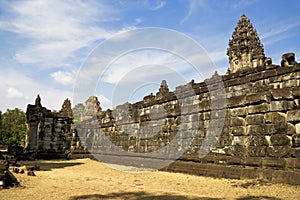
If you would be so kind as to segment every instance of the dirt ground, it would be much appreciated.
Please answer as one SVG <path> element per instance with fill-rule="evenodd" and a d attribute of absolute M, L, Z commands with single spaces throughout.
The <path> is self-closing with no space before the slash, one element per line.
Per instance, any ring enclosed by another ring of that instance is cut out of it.
<path fill-rule="evenodd" d="M 41 169 L 35 172 L 36 176 L 28 176 L 25 174 L 14 174 L 20 182 L 21 186 L 15 188 L 5 189 L 0 189 L 0 200 L 13 200 L 24 199 L 28 200 L 35 199 L 41 199 L 45 200 L 52 199 L 58 200 L 63 199 L 77 200 L 82 199 L 140 199 L 144 200 L 157 199 L 161 200 L 166 199 L 186 200 L 191 199 L 209 200 L 228 199 L 245 200 L 256 199 L 270 199 L 275 200 L 296 199 L 300 199 L 300 186 L 295 186 L 280 184 L 273 184 L 251 180 L 241 180 L 217 179 L 190 175 L 178 173 L 171 173 L 158 171 L 150 172 L 132 172 L 134 169 L 121 166 L 116 167 L 122 171 L 113 169 L 105 164 L 89 159 L 80 159 L 76 160 L 34 161 L 25 163 L 28 165 L 39 165 Z"/>

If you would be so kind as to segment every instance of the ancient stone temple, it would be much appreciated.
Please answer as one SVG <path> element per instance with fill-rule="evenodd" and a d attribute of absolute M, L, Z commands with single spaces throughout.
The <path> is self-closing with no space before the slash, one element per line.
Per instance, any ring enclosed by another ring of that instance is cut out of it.
<path fill-rule="evenodd" d="M 65 100 L 60 111 L 58 112 L 52 112 L 46 108 L 42 106 L 40 97 L 38 94 L 34 105 L 28 105 L 26 113 L 27 119 L 27 130 L 25 150 L 27 152 L 31 152 L 35 156 L 39 158 L 53 158 L 64 157 L 66 152 L 70 149 L 70 145 L 72 134 L 72 116 L 71 103 L 69 99 Z"/>
<path fill-rule="evenodd" d="M 191 173 L 199 175 L 230 178 L 261 178 L 276 182 L 282 182 L 300 185 L 300 64 L 296 62 L 294 53 L 284 53 L 280 65 L 272 64 L 271 58 L 265 58 L 264 50 L 256 31 L 246 16 L 242 15 L 232 35 L 227 52 L 230 65 L 227 75 L 213 74 L 211 78 L 199 83 L 192 82 L 176 87 L 175 91 L 170 91 L 166 81 L 162 81 L 161 85 L 156 94 L 152 93 L 144 97 L 142 101 L 120 105 L 112 110 L 102 111 L 94 120 L 88 119 L 79 123 L 77 127 L 78 134 L 83 136 L 87 149 L 94 155 L 99 155 L 104 161 L 117 163 L 128 158 L 130 164 L 146 166 L 158 162 L 154 160 L 165 160 L 173 158 L 171 154 L 188 147 L 176 161 L 166 166 L 162 170 Z M 214 122 L 222 116 L 222 109 L 213 112 L 212 103 L 214 99 L 218 99 L 220 89 L 215 81 L 218 76 L 223 83 L 226 96 L 225 119 L 223 125 Z M 204 157 L 199 151 L 211 140 L 216 140 L 215 144 L 207 147 L 207 153 Z M 169 153 L 167 159 L 160 157 L 159 150 Z M 214 134 L 215 130 L 222 130 L 217 139 Z M 91 106 L 96 112 L 99 103 L 95 103 Z M 149 159 L 144 163 L 138 163 L 142 159 Z M 195 132 L 194 136 L 189 135 L 188 132 Z M 167 150 L 174 148 L 171 152 Z"/>
<path fill-rule="evenodd" d="M 264 53 L 264 49 L 262 44 L 258 36 L 256 31 L 248 18 L 243 14 L 240 19 L 232 35 L 232 39 L 229 40 L 229 47 L 227 50 L 227 54 L 229 57 L 230 68 L 229 71 L 232 72 L 236 72 L 236 71 L 248 68 L 255 68 L 259 66 L 263 66 L 266 59 Z"/>
<path fill-rule="evenodd" d="M 247 17 L 242 15 L 232 35 L 227 52 L 229 59 L 230 66 L 227 74 L 223 75 L 216 73 L 204 81 L 199 83 L 192 81 L 184 85 L 177 86 L 173 92 L 168 89 L 167 81 L 163 80 L 157 92 L 149 94 L 140 101 L 133 103 L 127 102 L 111 110 L 102 110 L 97 97 L 91 96 L 85 103 L 85 108 L 80 122 L 76 124 L 76 130 L 71 130 L 72 121 L 71 115 L 70 102 L 66 100 L 60 113 L 54 113 L 41 106 L 40 96 L 37 97 L 35 105 L 28 105 L 27 114 L 28 131 L 27 136 L 27 150 L 33 150 L 39 154 L 43 152 L 54 152 L 60 154 L 69 149 L 77 158 L 89 152 L 101 161 L 122 164 L 127 160 L 127 164 L 139 167 L 157 167 L 157 163 L 167 162 L 168 164 L 159 169 L 170 171 L 182 172 L 222 178 L 253 178 L 266 179 L 270 181 L 294 184 L 300 184 L 300 65 L 295 59 L 295 54 L 290 52 L 283 54 L 280 65 L 272 64 L 272 60 L 265 57 L 263 46 L 255 30 Z M 226 102 L 222 109 L 219 96 L 224 89 L 224 98 Z M 222 117 L 222 123 L 216 123 Z M 214 134 L 219 131 L 219 135 Z"/>

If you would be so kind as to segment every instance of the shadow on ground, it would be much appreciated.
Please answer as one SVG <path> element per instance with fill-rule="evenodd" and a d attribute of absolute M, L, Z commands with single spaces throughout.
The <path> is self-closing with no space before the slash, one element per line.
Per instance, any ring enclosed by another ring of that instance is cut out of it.
<path fill-rule="evenodd" d="M 85 163 L 77 162 L 65 162 L 65 160 L 53 162 L 51 162 L 43 160 L 38 160 L 36 161 L 32 161 L 22 162 L 21 166 L 22 165 L 31 166 L 38 166 L 40 167 L 39 171 L 51 171 L 53 169 L 61 168 L 70 167 L 78 165 L 81 165 Z"/>
<path fill-rule="evenodd" d="M 245 197 L 241 197 L 236 199 L 237 200 L 282 200 L 282 199 L 274 197 L 268 196 L 249 196 Z"/>
<path fill-rule="evenodd" d="M 142 192 L 123 192 L 119 193 L 113 193 L 101 195 L 102 194 L 93 194 L 89 195 L 75 196 L 70 199 L 73 200 L 83 200 L 106 199 L 117 199 L 136 200 L 184 200 L 221 200 L 218 198 L 208 198 L 204 197 L 190 198 L 179 195 L 169 194 L 156 195 L 154 194 Z"/>
<path fill-rule="evenodd" d="M 101 199 L 105 200 L 106 199 L 112 199 L 140 200 L 221 200 L 222 198 L 199 197 L 187 197 L 179 195 L 171 194 L 167 194 L 157 195 L 149 193 L 141 192 L 122 192 L 118 193 L 113 193 L 107 194 L 101 195 L 103 194 L 98 194 L 84 195 L 71 197 L 71 199 L 69 200 L 90 200 Z M 236 198 L 236 200 L 281 200 L 281 199 L 273 197 L 265 196 L 248 196 L 246 197 Z"/>

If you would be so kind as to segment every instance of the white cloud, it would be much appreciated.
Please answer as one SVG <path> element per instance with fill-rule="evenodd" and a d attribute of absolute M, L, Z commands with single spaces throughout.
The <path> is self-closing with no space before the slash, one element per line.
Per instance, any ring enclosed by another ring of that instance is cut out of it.
<path fill-rule="evenodd" d="M 50 1 L 26 1 L 8 2 L 6 3 L 12 15 L 0 21 L 0 27 L 1 29 L 17 33 L 21 36 L 28 40 L 24 47 L 16 51 L 15 59 L 23 64 L 38 64 L 42 67 L 58 67 L 70 62 L 70 58 L 74 59 L 76 51 L 88 46 L 100 39 L 105 39 L 111 36 L 115 31 L 100 27 L 98 23 L 115 20 L 116 10 L 112 7 L 107 5 L 102 2 L 95 1 L 65 1 L 54 0 Z"/>
<path fill-rule="evenodd" d="M 180 58 L 175 55 L 162 51 L 156 50 L 138 50 L 140 51 L 135 51 L 125 55 L 121 57 L 109 66 L 103 77 L 103 81 L 108 83 L 115 84 L 122 80 L 128 82 L 138 82 L 142 80 L 146 80 L 147 77 L 153 77 L 158 76 L 162 77 L 167 74 L 172 70 L 178 73 L 183 73 L 187 69 L 192 67 Z M 151 68 L 143 67 L 144 66 L 149 66 L 150 65 L 155 66 Z M 165 70 L 169 68 L 170 70 Z M 152 69 L 156 68 L 156 70 Z"/>
<path fill-rule="evenodd" d="M 300 22 L 298 22 L 290 23 L 290 20 L 288 20 L 280 23 L 284 25 L 282 25 L 276 26 L 276 30 L 275 28 L 272 28 L 267 31 L 261 35 L 261 38 L 264 44 L 265 45 L 269 45 L 273 44 L 290 37 L 295 34 L 293 33 L 295 32 L 291 31 L 291 30 L 299 26 L 300 26 Z"/>
<path fill-rule="evenodd" d="M 73 94 L 72 90 L 62 90 L 54 88 L 46 82 L 46 83 L 41 82 L 37 79 L 33 79 L 24 73 L 22 73 L 18 70 L 7 68 L 1 69 L 0 78 L 1 82 L 0 87 L 0 94 L 4 94 L 1 100 L 0 110 L 4 111 L 8 108 L 14 108 L 16 107 L 26 111 L 27 104 L 33 104 L 37 94 L 40 94 L 42 101 L 42 105 L 47 107 L 49 109 L 54 109 L 59 110 L 62 104 L 64 99 L 71 98 Z"/>
<path fill-rule="evenodd" d="M 55 80 L 55 81 L 63 85 L 69 85 L 74 83 L 76 77 L 76 73 L 74 72 L 69 72 L 58 70 L 60 71 L 57 71 L 49 75 Z"/>
<path fill-rule="evenodd" d="M 7 90 L 7 97 L 10 98 L 22 98 L 27 99 L 29 98 L 25 96 L 22 92 L 15 88 L 11 87 L 10 86 Z"/>
<path fill-rule="evenodd" d="M 155 2 L 151 0 L 149 0 L 155 3 L 154 5 L 150 6 L 150 10 L 151 10 L 155 11 L 160 9 L 164 7 L 166 4 L 166 2 L 165 1 L 161 1 L 159 0 Z"/>
<path fill-rule="evenodd" d="M 110 103 L 110 100 L 103 95 L 99 95 L 98 97 L 100 102 L 106 103 Z"/>

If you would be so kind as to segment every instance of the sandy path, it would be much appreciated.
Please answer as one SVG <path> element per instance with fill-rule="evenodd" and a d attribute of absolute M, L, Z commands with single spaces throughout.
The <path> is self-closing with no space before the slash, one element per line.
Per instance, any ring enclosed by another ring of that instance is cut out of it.
<path fill-rule="evenodd" d="M 189 199 L 208 199 L 212 200 L 219 199 L 235 199 L 239 200 L 258 199 L 272 199 L 276 200 L 295 199 L 300 199 L 300 186 L 294 186 L 279 184 L 264 185 L 260 186 L 256 185 L 245 188 L 241 187 L 242 184 L 251 182 L 247 180 L 240 181 L 238 180 L 218 179 L 175 173 L 161 172 L 157 171 L 153 172 L 146 172 L 132 173 L 115 170 L 102 163 L 87 159 L 81 159 L 77 160 L 37 161 L 29 164 L 37 164 L 41 166 L 41 171 L 36 171 L 36 176 L 32 177 L 25 175 L 18 174 L 16 175 L 22 186 L 17 188 L 7 189 L 0 189 L 0 200 L 12 199 L 10 200 L 24 199 L 28 200 L 35 199 L 45 199 L 43 200 L 53 199 L 57 200 L 62 199 L 70 199 L 74 200 L 79 199 L 140 199 L 144 200 L 157 199 L 176 199 L 180 200 Z"/>

